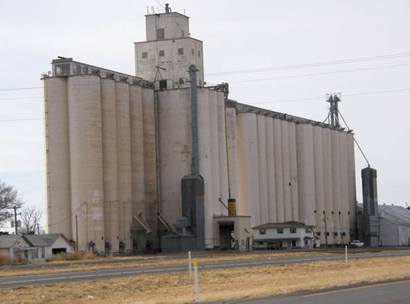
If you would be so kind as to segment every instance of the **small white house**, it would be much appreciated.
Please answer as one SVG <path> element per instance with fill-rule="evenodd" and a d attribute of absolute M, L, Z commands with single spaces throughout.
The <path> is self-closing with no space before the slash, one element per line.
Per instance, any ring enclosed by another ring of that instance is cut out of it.
<path fill-rule="evenodd" d="M 314 241 L 313 226 L 309 226 L 299 222 L 293 221 L 287 221 L 289 222 L 277 223 L 268 223 L 253 227 L 254 245 L 254 249 L 281 249 L 304 248 L 313 248 Z"/>
<path fill-rule="evenodd" d="M 13 261 L 20 259 L 23 260 L 32 260 L 37 258 L 37 248 L 32 246 L 30 242 L 27 241 L 24 237 L 17 235 L 0 235 L 0 256 L 6 257 L 8 260 Z"/>
<path fill-rule="evenodd" d="M 52 255 L 59 254 L 65 254 L 69 253 L 73 251 L 73 249 L 70 243 L 63 234 L 41 234 L 37 235 L 26 235 L 24 236 L 33 246 L 38 248 L 38 258 L 47 259 L 52 257 Z"/>

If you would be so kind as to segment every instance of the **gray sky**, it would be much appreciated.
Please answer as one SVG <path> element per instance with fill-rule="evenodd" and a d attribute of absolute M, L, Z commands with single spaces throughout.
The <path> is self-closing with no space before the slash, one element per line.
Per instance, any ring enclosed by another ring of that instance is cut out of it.
<path fill-rule="evenodd" d="M 191 16 L 191 35 L 204 41 L 205 74 L 231 72 L 226 74 L 205 76 L 208 83 L 231 82 L 231 98 L 246 103 L 322 121 L 327 115 L 326 93 L 342 92 L 341 111 L 364 149 L 373 167 L 378 170 L 379 202 L 403 204 L 410 200 L 410 165 L 408 161 L 410 123 L 407 112 L 410 108 L 410 0 L 365 0 L 255 1 L 221 0 L 192 1 L 176 0 L 169 3 L 174 10 Z M 28 90 L 4 91 L 11 88 L 39 87 L 41 74 L 50 70 L 50 61 L 58 55 L 72 57 L 80 61 L 128 73 L 134 74 L 133 42 L 145 40 L 145 16 L 148 6 L 160 7 L 160 1 L 137 0 L 97 1 L 47 1 L 14 1 L 0 0 L 0 64 L 2 71 L 0 78 L 0 179 L 15 186 L 28 204 L 43 207 L 45 198 L 44 170 L 45 166 L 42 90 L 37 88 Z M 321 64 L 316 67 L 299 66 L 304 64 L 387 55 L 403 54 L 340 64 Z M 356 152 L 358 199 L 361 202 L 360 169 L 366 165 L 361 156 Z M 240 70 L 265 69 L 269 69 L 264 72 L 231 73 Z M 300 68 L 271 69 L 295 64 Z M 379 93 L 357 95 L 371 92 Z M 283 100 L 304 99 L 296 101 Z"/>

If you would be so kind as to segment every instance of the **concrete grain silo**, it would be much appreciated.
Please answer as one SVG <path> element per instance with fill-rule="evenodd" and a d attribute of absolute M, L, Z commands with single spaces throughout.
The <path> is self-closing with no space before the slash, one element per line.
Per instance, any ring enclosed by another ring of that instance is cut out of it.
<path fill-rule="evenodd" d="M 284 164 L 283 160 L 282 137 L 282 121 L 278 119 L 274 119 L 273 125 L 274 129 L 274 147 L 275 169 L 275 174 L 276 178 L 275 181 L 276 197 L 277 207 L 276 211 L 277 215 L 276 216 L 277 222 L 285 222 L 285 215 L 284 184 L 284 177 L 283 170 Z"/>
<path fill-rule="evenodd" d="M 277 179 L 275 167 L 274 137 L 273 122 L 273 117 L 266 117 L 265 123 L 266 131 L 266 144 L 267 162 L 266 166 L 267 170 L 267 177 L 268 199 L 268 222 L 278 222 L 277 215 L 277 210 L 276 187 L 276 179 Z"/>
<path fill-rule="evenodd" d="M 268 209 L 268 189 L 267 162 L 267 158 L 268 158 L 266 146 L 266 128 L 265 123 L 266 117 L 262 115 L 257 115 L 257 129 L 258 157 L 257 155 L 259 181 L 258 185 L 260 212 L 260 222 L 265 223 L 269 222 L 268 218 L 269 214 Z"/>
<path fill-rule="evenodd" d="M 105 240 L 110 243 L 111 249 L 116 250 L 119 248 L 119 242 L 120 238 L 119 231 L 119 225 L 120 221 L 119 216 L 119 209 L 120 209 L 118 193 L 118 163 L 117 134 L 116 85 L 114 79 L 101 79 L 101 96 L 102 118 L 102 130 L 103 152 L 103 170 L 104 192 L 104 202 L 105 234 Z"/>
<path fill-rule="evenodd" d="M 291 195 L 290 200 L 291 198 L 291 219 L 295 221 L 300 221 L 299 217 L 298 188 L 298 181 L 297 158 L 297 154 L 296 131 L 296 126 L 295 122 L 289 122 L 289 131 L 290 163 L 290 181 L 291 185 L 290 187 Z"/>
<path fill-rule="evenodd" d="M 71 205 L 72 223 L 76 223 L 76 216 L 78 223 L 78 232 L 74 224 L 72 235 L 78 235 L 78 249 L 83 251 L 95 246 L 98 251 L 104 251 L 104 223 L 103 158 L 102 133 L 101 98 L 100 77 L 93 75 L 79 75 L 68 78 L 68 102 L 69 124 L 70 160 L 71 192 Z"/>
<path fill-rule="evenodd" d="M 45 112 L 46 121 L 45 125 L 46 139 L 46 155 L 47 167 L 46 171 L 47 189 L 47 208 L 48 230 L 51 233 L 63 233 L 67 238 L 72 239 L 70 177 L 70 165 L 68 111 L 67 88 L 67 79 L 60 77 L 54 77 L 44 79 L 44 90 Z"/>

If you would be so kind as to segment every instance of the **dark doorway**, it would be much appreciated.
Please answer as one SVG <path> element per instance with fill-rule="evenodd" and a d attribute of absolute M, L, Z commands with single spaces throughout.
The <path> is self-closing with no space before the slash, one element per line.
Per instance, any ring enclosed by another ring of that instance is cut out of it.
<path fill-rule="evenodd" d="M 234 229 L 234 224 L 233 222 L 231 223 L 220 223 L 219 226 L 220 245 L 220 249 L 224 250 L 228 250 L 233 249 L 234 240 L 232 236 Z"/>

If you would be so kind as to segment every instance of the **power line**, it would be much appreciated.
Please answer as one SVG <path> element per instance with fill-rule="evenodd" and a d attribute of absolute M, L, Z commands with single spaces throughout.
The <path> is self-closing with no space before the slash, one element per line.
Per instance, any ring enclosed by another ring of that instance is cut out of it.
<path fill-rule="evenodd" d="M 205 75 L 207 76 L 237 74 L 250 73 L 270 71 L 284 70 L 293 69 L 297 69 L 311 67 L 318 67 L 330 65 L 351 64 L 351 63 L 366 62 L 372 61 L 393 59 L 405 57 L 410 57 L 410 52 L 405 52 L 403 53 L 399 53 L 383 55 L 376 56 L 360 57 L 347 59 L 343 59 L 328 61 L 300 64 L 280 66 L 263 68 L 250 69 L 236 70 L 221 72 L 209 73 Z"/>
<path fill-rule="evenodd" d="M 343 70 L 330 71 L 326 72 L 319 72 L 313 73 L 299 74 L 284 76 L 279 76 L 263 78 L 252 79 L 235 81 L 229 81 L 229 83 L 247 83 L 263 81 L 272 80 L 283 79 L 298 78 L 309 77 L 313 76 L 326 75 L 342 73 L 347 73 L 361 71 L 367 71 L 380 69 L 389 68 L 401 67 L 410 66 L 410 63 L 403 63 L 405 64 L 400 64 L 388 65 L 372 67 Z"/>

